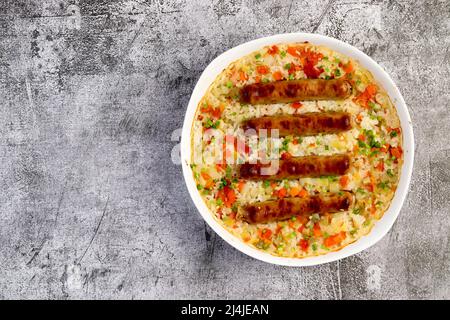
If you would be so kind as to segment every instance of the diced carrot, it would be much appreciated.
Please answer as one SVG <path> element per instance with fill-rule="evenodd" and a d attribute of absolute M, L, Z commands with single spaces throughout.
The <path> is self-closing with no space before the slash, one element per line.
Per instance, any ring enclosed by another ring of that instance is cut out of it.
<path fill-rule="evenodd" d="M 277 183 L 275 182 L 271 182 L 270 185 L 273 189 L 274 188 L 277 186 Z"/>
<path fill-rule="evenodd" d="M 302 231 L 303 231 L 305 227 L 303 223 L 297 230 L 298 232 L 302 233 Z"/>
<path fill-rule="evenodd" d="M 376 208 L 375 203 L 373 203 L 370 209 L 370 211 L 371 215 L 375 215 L 376 211 Z"/>
<path fill-rule="evenodd" d="M 287 52 L 291 55 L 295 57 L 300 57 L 300 53 L 298 52 L 297 48 L 289 46 L 287 49 Z"/>
<path fill-rule="evenodd" d="M 362 93 L 361 93 L 352 100 L 357 103 L 366 108 L 368 108 L 368 104 L 370 100 L 372 100 L 377 92 L 378 89 L 377 89 L 376 85 L 372 84 L 369 84 Z"/>
<path fill-rule="evenodd" d="M 340 177 L 339 181 L 340 185 L 344 188 L 347 187 L 347 186 L 349 182 L 349 177 L 346 175 L 344 175 Z"/>
<path fill-rule="evenodd" d="M 289 193 L 292 197 L 296 197 L 300 192 L 301 191 L 300 188 L 296 187 L 294 187 L 290 189 Z"/>
<path fill-rule="evenodd" d="M 261 76 L 257 75 L 256 77 L 255 75 L 255 83 L 260 83 L 261 81 Z"/>
<path fill-rule="evenodd" d="M 211 176 L 206 172 L 201 172 L 201 177 L 202 175 L 203 179 L 207 180 L 211 180 Z"/>
<path fill-rule="evenodd" d="M 390 150 L 389 149 L 390 145 L 388 144 L 384 144 L 386 145 L 383 145 L 380 149 L 381 152 L 386 153 Z"/>
<path fill-rule="evenodd" d="M 250 241 L 251 238 L 248 236 L 244 236 L 246 237 L 243 237 L 244 242 L 246 242 Z"/>
<path fill-rule="evenodd" d="M 375 168 L 380 171 L 383 172 L 384 170 L 384 162 L 385 161 L 381 160 L 380 161 Z"/>
<path fill-rule="evenodd" d="M 214 183 L 215 182 L 211 179 L 212 180 L 207 180 L 204 187 L 206 188 L 204 189 L 211 189 L 213 187 Z"/>
<path fill-rule="evenodd" d="M 274 45 L 270 47 L 267 52 L 268 54 L 273 55 L 277 54 L 279 52 L 279 48 L 275 45 Z"/>
<path fill-rule="evenodd" d="M 358 136 L 358 140 L 362 141 L 366 141 L 366 136 L 363 134 L 361 134 Z"/>
<path fill-rule="evenodd" d="M 266 228 L 262 230 L 261 234 L 261 238 L 268 240 L 270 239 L 272 235 L 272 231 L 270 229 Z"/>
<path fill-rule="evenodd" d="M 287 191 L 286 188 L 282 187 L 284 188 L 282 188 L 279 190 L 278 191 L 278 196 L 279 198 L 283 198 L 287 195 Z"/>
<path fill-rule="evenodd" d="M 342 242 L 346 237 L 346 233 L 343 231 L 339 233 L 331 236 L 324 240 L 324 245 L 327 247 L 332 247 L 330 246 L 336 245 Z"/>
<path fill-rule="evenodd" d="M 234 203 L 236 200 L 236 195 L 234 190 L 232 189 L 231 189 L 228 185 L 224 187 L 217 192 L 216 198 L 220 198 L 223 202 L 227 208 L 231 208 Z"/>
<path fill-rule="evenodd" d="M 299 241 L 299 245 L 302 251 L 307 251 L 307 250 L 309 246 L 309 241 L 305 239 L 303 239 Z"/>
<path fill-rule="evenodd" d="M 343 64 L 343 69 L 345 73 L 351 73 L 353 70 L 353 66 L 351 61 L 348 61 L 348 63 L 344 65 Z"/>
<path fill-rule="evenodd" d="M 318 237 L 322 236 L 322 234 L 319 223 L 315 223 L 313 229 L 313 233 L 314 237 Z"/>
<path fill-rule="evenodd" d="M 401 147 L 400 146 L 398 147 L 391 147 L 390 150 L 391 155 L 398 159 L 401 158 L 403 152 Z"/>
<path fill-rule="evenodd" d="M 368 96 L 373 97 L 377 92 L 377 86 L 373 84 L 369 84 L 366 88 L 365 91 L 370 95 Z"/>
<path fill-rule="evenodd" d="M 229 208 L 233 205 L 236 200 L 236 195 L 233 189 L 229 188 L 226 188 L 226 198 L 225 205 Z"/>
<path fill-rule="evenodd" d="M 239 71 L 239 76 L 241 81 L 244 81 L 248 80 L 248 77 L 246 73 L 242 71 Z"/>
<path fill-rule="evenodd" d="M 245 184 L 245 182 L 246 181 L 242 180 L 240 182 L 239 180 L 237 187 L 239 192 L 242 192 L 244 188 Z"/>
<path fill-rule="evenodd" d="M 277 81 L 282 79 L 283 77 L 281 72 L 279 71 L 277 71 L 272 74 L 272 75 L 275 80 L 277 80 Z"/>
<path fill-rule="evenodd" d="M 303 106 L 301 102 L 293 102 L 291 105 L 292 108 L 297 109 L 301 108 Z"/>
<path fill-rule="evenodd" d="M 303 198 L 307 196 L 308 195 L 308 191 L 307 193 L 306 189 L 302 188 L 298 195 Z"/>
<path fill-rule="evenodd" d="M 361 114 L 360 112 L 357 116 L 357 120 L 359 123 L 362 122 L 363 118 L 362 112 Z"/>
<path fill-rule="evenodd" d="M 298 145 L 299 142 L 297 138 L 295 138 L 292 140 L 292 144 L 297 145 Z"/>
<path fill-rule="evenodd" d="M 264 75 L 268 73 L 269 72 L 269 68 L 267 66 L 263 65 L 259 66 L 258 67 L 257 65 L 256 70 L 259 74 Z"/>

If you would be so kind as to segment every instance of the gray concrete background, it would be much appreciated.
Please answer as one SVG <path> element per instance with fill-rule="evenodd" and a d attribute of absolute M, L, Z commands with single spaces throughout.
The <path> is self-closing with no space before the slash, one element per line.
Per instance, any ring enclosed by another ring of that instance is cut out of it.
<path fill-rule="evenodd" d="M 138 0 L 134 1 L 0 0 L 0 298 L 114 298 L 270 298 L 331 299 L 450 298 L 450 149 L 449 145 L 450 119 L 450 1 L 360 1 L 356 0 L 316 1 L 233 0 L 197 1 Z M 170 162 L 170 153 L 176 142 L 170 140 L 173 130 L 180 128 L 191 92 L 202 71 L 215 56 L 232 47 L 252 39 L 273 34 L 297 31 L 314 32 L 338 38 L 363 50 L 383 66 L 398 85 L 409 107 L 414 126 L 417 151 L 413 177 L 408 198 L 394 227 L 384 239 L 369 250 L 342 261 L 309 268 L 288 268 L 269 265 L 245 256 L 225 243 L 208 228 L 197 213 L 184 184 L 180 167 Z"/>

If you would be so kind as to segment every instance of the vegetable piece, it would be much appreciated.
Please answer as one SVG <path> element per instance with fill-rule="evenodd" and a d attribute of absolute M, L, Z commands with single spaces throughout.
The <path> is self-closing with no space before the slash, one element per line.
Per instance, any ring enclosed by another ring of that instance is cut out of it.
<path fill-rule="evenodd" d="M 279 50 L 278 46 L 274 45 L 270 47 L 267 52 L 268 54 L 273 55 L 277 54 L 279 51 Z"/>
<path fill-rule="evenodd" d="M 278 196 L 279 198 L 283 198 L 286 197 L 287 193 L 286 187 L 285 189 L 284 187 L 279 190 L 278 191 Z"/>
<path fill-rule="evenodd" d="M 401 147 L 399 146 L 397 147 L 391 147 L 390 150 L 391 155 L 396 158 L 399 159 L 401 158 L 403 152 Z"/>
<path fill-rule="evenodd" d="M 229 187 L 229 185 L 227 185 L 222 188 L 223 189 L 219 189 L 218 194 L 217 192 L 216 198 L 220 198 L 223 202 L 227 208 L 231 208 L 234 203 L 235 203 L 236 199 L 236 195 L 234 190 Z"/>
<path fill-rule="evenodd" d="M 265 74 L 269 73 L 269 68 L 267 66 L 263 65 L 259 66 L 257 66 L 256 69 L 257 73 L 261 75 L 265 75 Z"/>
<path fill-rule="evenodd" d="M 349 182 L 349 177 L 346 175 L 344 175 L 340 177 L 339 181 L 340 185 L 344 188 L 346 188 Z"/>
<path fill-rule="evenodd" d="M 353 65 L 351 61 L 348 61 L 348 63 L 342 66 L 343 69 L 345 73 L 351 73 L 353 70 Z"/>
<path fill-rule="evenodd" d="M 300 247 L 302 251 L 307 251 L 307 250 L 309 246 L 309 241 L 305 239 L 301 239 L 303 240 L 300 240 L 298 244 Z"/>
<path fill-rule="evenodd" d="M 261 236 L 259 236 L 263 239 L 270 240 L 272 236 L 272 231 L 270 229 L 266 228 L 261 231 Z"/>
<path fill-rule="evenodd" d="M 298 109 L 303 106 L 301 102 L 293 102 L 291 105 L 292 108 L 297 109 Z"/>
<path fill-rule="evenodd" d="M 237 188 L 239 192 L 242 192 L 245 186 L 245 182 L 246 181 L 242 180 L 238 182 L 238 184 Z"/>
<path fill-rule="evenodd" d="M 241 81 L 243 82 L 249 79 L 248 78 L 248 77 L 246 73 L 241 70 L 240 72 L 239 70 L 239 76 Z"/>
<path fill-rule="evenodd" d="M 378 90 L 375 84 L 369 84 L 364 91 L 357 96 L 352 100 L 356 103 L 357 103 L 365 108 L 369 109 L 369 101 L 373 99 L 374 98 Z"/>
<path fill-rule="evenodd" d="M 278 81 L 278 80 L 282 80 L 283 77 L 280 71 L 277 71 L 272 74 L 272 75 L 274 79 Z"/>
<path fill-rule="evenodd" d="M 308 194 L 307 190 L 303 188 L 302 188 L 298 195 L 303 198 L 307 196 Z"/>
<path fill-rule="evenodd" d="M 301 189 L 297 187 L 294 187 L 290 189 L 289 194 L 293 197 L 297 196 L 300 193 Z"/>
<path fill-rule="evenodd" d="M 334 245 L 340 244 L 346 237 L 346 233 L 343 231 L 339 233 L 329 237 L 324 240 L 324 244 L 326 247 L 330 247 Z"/>
<path fill-rule="evenodd" d="M 313 229 L 313 233 L 314 237 L 316 237 L 317 238 L 322 236 L 322 234 L 319 223 L 315 223 Z"/>

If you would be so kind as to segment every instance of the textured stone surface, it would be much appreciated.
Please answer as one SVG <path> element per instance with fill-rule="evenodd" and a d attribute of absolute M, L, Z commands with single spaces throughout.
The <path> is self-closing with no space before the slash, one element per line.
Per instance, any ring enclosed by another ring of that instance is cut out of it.
<path fill-rule="evenodd" d="M 138 0 L 134 1 L 0 0 L 0 298 L 304 298 L 308 299 L 375 298 L 450 298 L 450 151 L 448 140 L 450 129 L 450 4 L 449 0 L 419 1 L 317 1 L 231 0 L 197 1 Z M 335 37 L 358 47 L 378 61 L 390 74 L 398 85 L 409 107 L 415 129 L 416 153 L 415 168 L 408 198 L 394 227 L 384 239 L 368 250 L 350 258 L 321 266 L 295 269 L 269 265 L 245 256 L 225 243 L 205 226 L 188 195 L 179 166 L 170 161 L 171 150 L 177 142 L 171 139 L 172 132 L 181 126 L 190 93 L 202 71 L 215 56 L 240 43 L 266 35 L 295 31 L 315 32 Z"/>

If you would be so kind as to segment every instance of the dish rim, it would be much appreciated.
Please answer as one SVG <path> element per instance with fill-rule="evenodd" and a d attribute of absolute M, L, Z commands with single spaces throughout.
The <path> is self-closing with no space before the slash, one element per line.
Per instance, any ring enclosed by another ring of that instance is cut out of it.
<path fill-rule="evenodd" d="M 226 51 L 214 59 L 203 71 L 191 95 L 184 119 L 180 144 L 181 162 L 184 179 L 191 198 L 201 216 L 207 223 L 219 236 L 236 249 L 256 259 L 273 264 L 287 266 L 311 266 L 336 261 L 353 255 L 363 251 L 374 245 L 384 237 L 392 227 L 400 212 L 407 195 L 411 179 L 414 159 L 414 138 L 412 122 L 405 102 L 397 86 L 385 70 L 370 57 L 355 47 L 344 42 L 324 35 L 305 33 L 286 33 L 261 38 L 241 44 Z M 283 44 L 307 41 L 314 45 L 322 45 L 356 60 L 372 74 L 377 83 L 381 85 L 387 93 L 395 107 L 402 126 L 404 159 L 399 182 L 390 206 L 381 219 L 377 221 L 369 233 L 343 248 L 337 251 L 333 251 L 326 254 L 302 258 L 291 258 L 272 255 L 252 247 L 246 244 L 228 231 L 215 219 L 197 189 L 193 174 L 189 164 L 191 159 L 191 129 L 198 104 L 209 87 L 220 73 L 231 63 L 267 45 Z"/>

